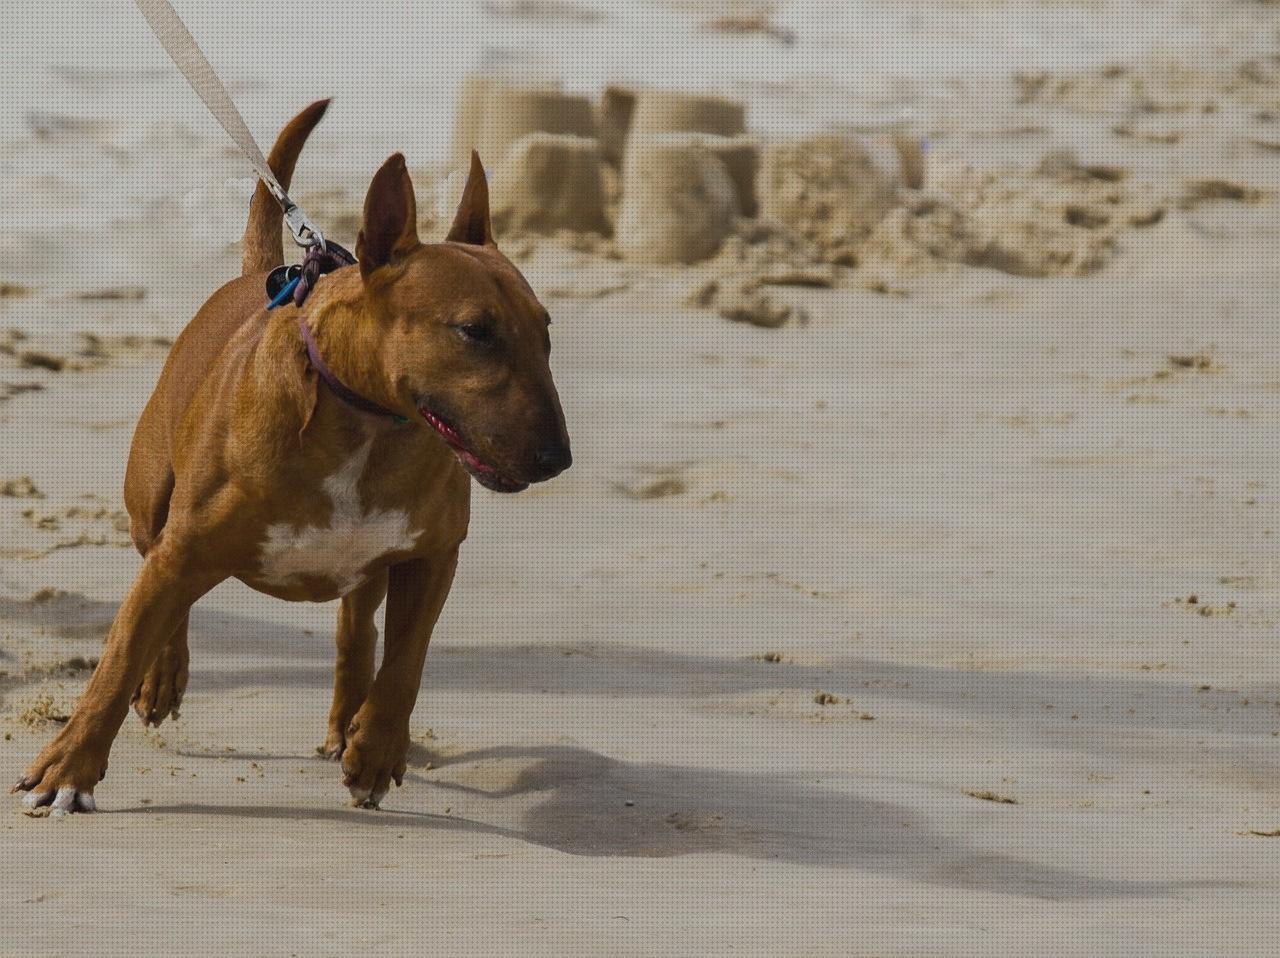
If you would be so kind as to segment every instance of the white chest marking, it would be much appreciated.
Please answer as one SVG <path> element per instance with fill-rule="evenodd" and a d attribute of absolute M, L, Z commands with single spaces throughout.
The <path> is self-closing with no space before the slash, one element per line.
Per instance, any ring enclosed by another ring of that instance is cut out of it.
<path fill-rule="evenodd" d="M 260 558 L 260 576 L 272 585 L 285 586 L 296 584 L 304 577 L 328 578 L 344 596 L 362 583 L 364 568 L 385 554 L 411 549 L 416 538 L 410 527 L 409 516 L 402 510 L 366 511 L 361 504 L 359 483 L 367 464 L 372 445 L 371 439 L 336 471 L 324 480 L 323 487 L 332 504 L 332 513 L 327 527 L 309 526 L 300 529 L 288 522 L 272 524 L 268 527 Z"/>

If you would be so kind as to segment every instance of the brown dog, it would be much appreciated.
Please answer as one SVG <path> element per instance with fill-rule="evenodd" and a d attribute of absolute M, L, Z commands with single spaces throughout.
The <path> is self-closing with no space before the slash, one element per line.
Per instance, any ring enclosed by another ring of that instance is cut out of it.
<path fill-rule="evenodd" d="M 124 489 L 133 539 L 145 561 L 108 634 L 104 654 L 70 720 L 16 784 L 29 805 L 68 811 L 94 809 L 93 790 L 106 772 L 109 750 L 132 701 L 145 722 L 157 724 L 177 709 L 187 684 L 187 616 L 194 601 L 229 576 L 267 594 L 296 602 L 342 599 L 337 628 L 338 652 L 326 750 L 341 766 L 355 804 L 374 807 L 404 774 L 409 728 L 432 628 L 447 597 L 469 518 L 469 473 L 488 488 L 511 493 L 561 473 L 571 462 L 564 418 L 549 367 L 548 315 L 520 273 L 496 248 L 491 232 L 486 177 L 476 156 L 455 220 L 444 244 L 422 245 L 417 236 L 415 195 L 401 154 L 381 166 L 368 189 L 357 247 L 358 263 L 327 275 L 301 307 L 265 308 L 265 273 L 283 263 L 282 214 L 261 183 L 252 202 L 245 238 L 243 275 L 214 293 L 178 338 L 135 433 Z M 327 101 L 312 105 L 287 125 L 271 154 L 270 165 L 286 189 L 305 139 L 325 112 Z M 310 361 L 299 319 L 304 321 L 339 392 L 330 389 Z M 387 599 L 384 660 L 374 675 L 375 611 Z"/>

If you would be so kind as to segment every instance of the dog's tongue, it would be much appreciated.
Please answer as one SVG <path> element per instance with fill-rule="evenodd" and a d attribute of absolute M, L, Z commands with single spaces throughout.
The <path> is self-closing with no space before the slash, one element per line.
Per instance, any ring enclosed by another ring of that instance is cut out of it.
<path fill-rule="evenodd" d="M 454 446 L 455 450 L 459 457 L 467 465 L 477 471 L 490 475 L 497 476 L 497 471 L 479 459 L 468 450 L 460 446 Z"/>
<path fill-rule="evenodd" d="M 465 465 L 474 470 L 490 476 L 499 476 L 497 470 L 481 460 L 470 451 L 462 442 L 455 430 L 426 408 L 421 408 L 420 412 L 423 417 L 453 449 L 458 457 Z"/>

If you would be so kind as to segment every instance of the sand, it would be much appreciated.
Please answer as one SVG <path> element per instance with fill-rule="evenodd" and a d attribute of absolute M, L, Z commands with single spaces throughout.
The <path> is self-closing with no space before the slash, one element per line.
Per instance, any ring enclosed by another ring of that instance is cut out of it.
<path fill-rule="evenodd" d="M 0 954 L 860 955 L 1271 955 L 1280 939 L 1280 698 L 1277 425 L 1280 421 L 1280 196 L 1276 5 L 1248 2 L 869 2 L 844 19 L 809 1 L 766 9 L 768 30 L 742 27 L 760 12 L 743 4 L 485 3 L 470 13 L 378 14 L 326 1 L 312 18 L 283 3 L 250 32 L 209 5 L 180 3 L 263 140 L 299 105 L 328 92 L 339 97 L 296 175 L 300 194 L 326 194 L 326 218 L 357 213 L 370 172 L 393 149 L 405 149 L 423 192 L 446 173 L 455 90 L 476 66 L 558 72 L 579 95 L 668 83 L 747 100 L 749 134 L 769 142 L 840 129 L 871 139 L 904 128 L 929 140 L 925 179 L 824 283 L 760 287 L 808 319 L 763 329 L 690 302 L 690 291 L 721 275 L 760 273 L 761 232 L 695 268 L 639 265 L 569 236 L 510 247 L 554 316 L 552 361 L 574 442 L 575 466 L 559 480 L 510 499 L 478 490 L 459 576 L 428 659 L 406 780 L 378 813 L 351 809 L 335 767 L 316 756 L 327 714 L 335 607 L 282 604 L 229 582 L 199 603 L 192 620 L 192 680 L 180 719 L 149 733 L 127 720 L 92 815 L 57 821 L 0 813 Z M 72 706 L 138 561 L 119 528 L 127 443 L 172 338 L 210 290 L 235 272 L 249 180 L 218 131 L 153 50 L 133 9 L 61 3 L 66 29 L 16 11 L 0 123 L 0 332 L 0 389 L 0 770 L 14 779 Z M 1003 225 L 1043 241 L 1037 276 L 957 242 Z M 316 74 L 266 55 L 283 35 L 336 67 Z"/>

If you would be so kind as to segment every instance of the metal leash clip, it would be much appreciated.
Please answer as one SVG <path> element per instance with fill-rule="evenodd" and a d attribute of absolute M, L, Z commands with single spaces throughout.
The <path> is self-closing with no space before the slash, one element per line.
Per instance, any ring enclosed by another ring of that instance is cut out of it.
<path fill-rule="evenodd" d="M 327 244 L 321 231 L 299 206 L 291 201 L 286 196 L 282 202 L 284 206 L 284 218 L 298 246 L 308 249 L 317 246 L 323 251 L 327 250 Z"/>

